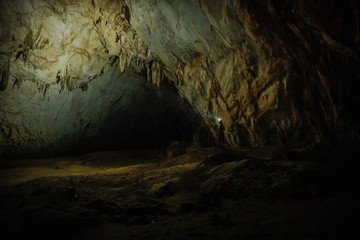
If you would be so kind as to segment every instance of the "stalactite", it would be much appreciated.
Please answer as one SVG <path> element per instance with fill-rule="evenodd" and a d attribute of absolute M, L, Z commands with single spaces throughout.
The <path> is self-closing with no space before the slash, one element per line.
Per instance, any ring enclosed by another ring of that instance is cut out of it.
<path fill-rule="evenodd" d="M 131 56 L 128 56 L 126 57 L 127 67 L 130 67 L 130 65 L 132 58 Z"/>
<path fill-rule="evenodd" d="M 150 81 L 151 79 L 151 72 L 150 65 L 147 61 L 147 63 L 145 63 L 145 67 L 147 72 L 147 81 Z"/>
<path fill-rule="evenodd" d="M 180 60 L 178 60 L 177 68 L 176 69 L 175 73 L 177 81 L 177 86 L 179 87 L 184 84 L 184 70 L 185 64 Z"/>
<path fill-rule="evenodd" d="M 124 53 L 120 53 L 119 60 L 119 65 L 121 72 L 124 72 L 125 68 L 126 60 L 126 55 Z"/>
<path fill-rule="evenodd" d="M 10 73 L 10 64 L 9 60 L 5 62 L 4 62 L 3 66 L 0 66 L 0 91 L 5 91 L 8 85 Z"/>
<path fill-rule="evenodd" d="M 151 66 L 151 73 L 152 83 L 159 87 L 161 79 L 161 69 L 160 65 L 158 61 L 154 61 L 152 65 Z"/>

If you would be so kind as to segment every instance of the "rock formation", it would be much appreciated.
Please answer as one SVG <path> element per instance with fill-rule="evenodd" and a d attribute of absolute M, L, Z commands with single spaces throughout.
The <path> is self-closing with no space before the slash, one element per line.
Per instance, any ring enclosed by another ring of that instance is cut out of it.
<path fill-rule="evenodd" d="M 275 1 L 179 1 L 175 3 L 167 1 L 128 1 L 128 2 L 132 15 L 131 24 L 138 34 L 159 57 L 170 73 L 168 77 L 175 81 L 180 94 L 185 97 L 212 128 L 216 128 L 215 123 L 216 118 L 222 118 L 226 129 L 226 138 L 229 145 L 234 146 L 241 144 L 263 145 L 281 143 L 290 144 L 331 143 L 338 141 L 359 139 L 356 124 L 348 115 L 350 105 L 357 108 L 359 102 L 353 98 L 355 94 L 350 92 L 358 78 L 359 67 L 358 56 L 354 50 L 354 46 L 338 41 L 328 32 L 329 24 L 321 25 L 312 15 L 322 8 L 332 7 L 331 12 L 339 5 L 331 6 L 319 0 L 318 9 L 301 1 L 290 1 L 286 3 Z M 346 17 L 344 12 L 333 16 L 342 19 Z M 349 22 L 350 28 L 359 30 L 359 26 L 352 26 Z M 357 15 L 350 15 L 350 21 L 355 19 Z"/>
<path fill-rule="evenodd" d="M 357 112 L 360 104 L 357 94 L 359 83 L 359 4 L 355 1 L 316 1 L 309 3 L 303 0 L 285 1 L 269 0 L 182 1 L 100 0 L 65 0 L 61 1 L 29 0 L 7 0 L 1 2 L 0 31 L 0 152 L 9 149 L 29 149 L 53 146 L 61 147 L 82 140 L 82 136 L 86 130 L 94 134 L 107 113 L 114 111 L 114 101 L 121 99 L 124 79 L 138 81 L 143 78 L 159 87 L 165 79 L 174 83 L 181 97 L 185 98 L 215 137 L 218 133 L 217 119 L 221 119 L 225 128 L 224 136 L 228 146 L 235 147 L 242 145 L 262 146 L 267 145 L 304 146 L 325 145 L 341 147 L 358 144 L 359 134 Z"/>

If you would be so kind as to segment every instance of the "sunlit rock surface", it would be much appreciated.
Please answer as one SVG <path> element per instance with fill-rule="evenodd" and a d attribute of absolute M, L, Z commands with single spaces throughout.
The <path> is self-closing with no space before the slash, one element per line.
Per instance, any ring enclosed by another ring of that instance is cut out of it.
<path fill-rule="evenodd" d="M 0 88 L 0 152 L 9 147 L 20 148 L 49 146 L 61 143 L 80 140 L 82 136 L 95 132 L 108 113 L 115 111 L 114 102 L 121 98 L 124 89 L 118 81 L 144 78 L 159 87 L 166 77 L 174 83 L 180 95 L 186 99 L 200 116 L 216 138 L 223 133 L 227 146 L 284 144 L 303 147 L 316 144 L 345 145 L 359 141 L 358 120 L 359 101 L 356 91 L 359 86 L 359 20 L 358 5 L 357 1 L 326 3 L 322 1 L 306 5 L 301 1 L 282 3 L 275 1 L 228 0 L 224 1 L 199 1 L 81 0 L 56 1 L 34 0 L 1 1 L 0 12 L 0 67 L 1 71 Z M 222 119 L 225 131 L 221 133 L 217 119 Z M 330 14 L 316 14 L 324 9 Z"/>

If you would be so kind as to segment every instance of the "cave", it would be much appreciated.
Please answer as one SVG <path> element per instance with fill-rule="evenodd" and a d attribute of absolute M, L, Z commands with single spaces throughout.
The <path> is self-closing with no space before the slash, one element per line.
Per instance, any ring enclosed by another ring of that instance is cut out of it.
<path fill-rule="evenodd" d="M 2 0 L 0 4 L 0 239 L 300 239 L 359 239 L 358 223 L 360 212 L 359 142 L 360 82 L 360 5 L 358 1 L 322 0 L 176 0 Z"/>

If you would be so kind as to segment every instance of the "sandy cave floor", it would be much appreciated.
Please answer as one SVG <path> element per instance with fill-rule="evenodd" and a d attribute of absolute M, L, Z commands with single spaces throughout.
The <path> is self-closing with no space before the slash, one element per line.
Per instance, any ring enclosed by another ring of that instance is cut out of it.
<path fill-rule="evenodd" d="M 300 153 L 289 155 L 285 158 L 272 149 L 243 149 L 221 150 L 213 148 L 198 149 L 188 148 L 185 154 L 171 158 L 165 158 L 163 153 L 155 151 L 128 151 L 91 153 L 77 157 L 0 161 L 0 225 L 1 239 L 357 239 L 360 235 L 359 222 L 360 218 L 358 167 L 341 165 L 320 161 L 319 155 L 312 155 Z"/>

